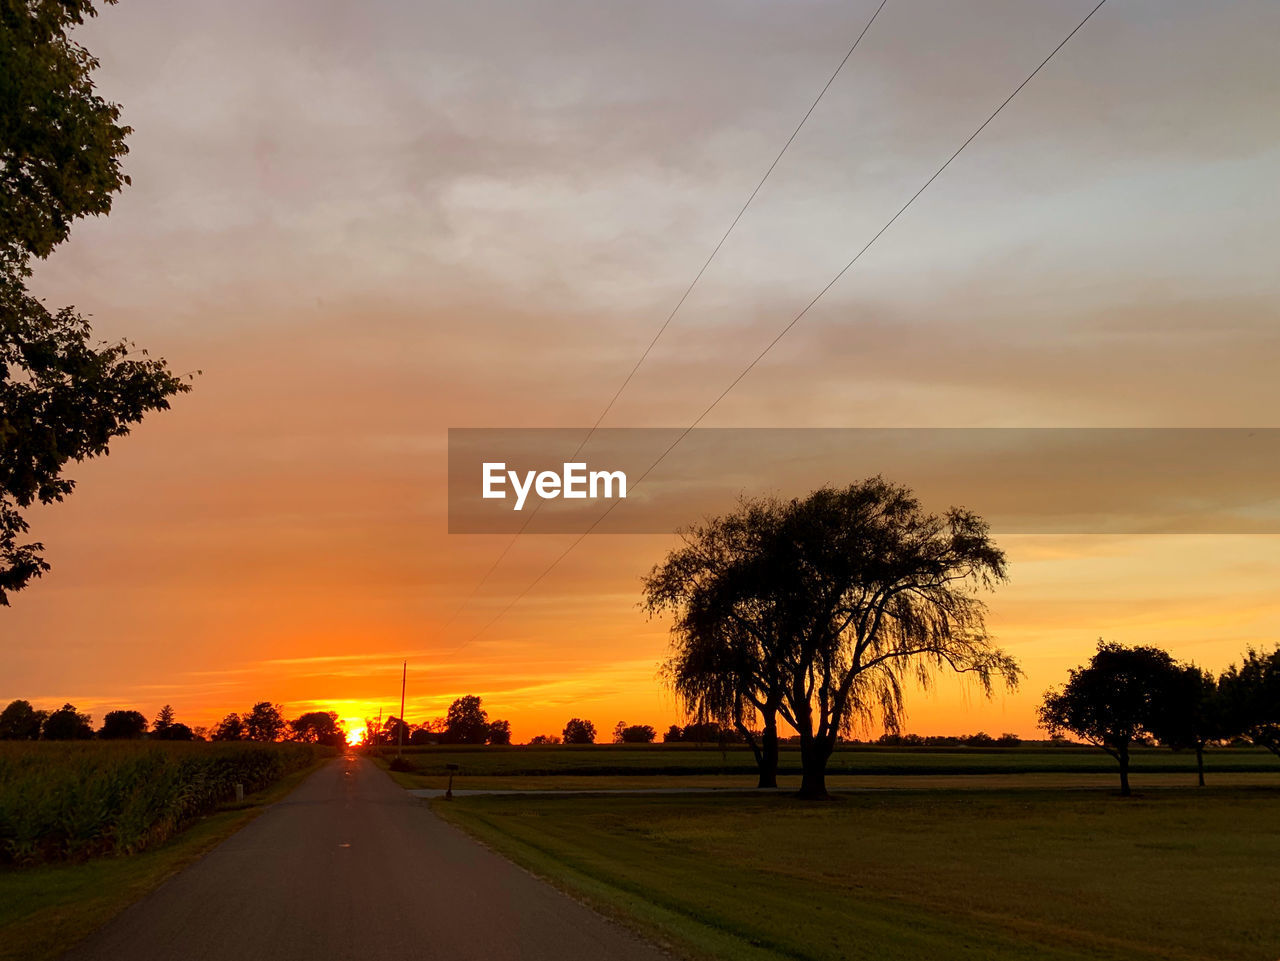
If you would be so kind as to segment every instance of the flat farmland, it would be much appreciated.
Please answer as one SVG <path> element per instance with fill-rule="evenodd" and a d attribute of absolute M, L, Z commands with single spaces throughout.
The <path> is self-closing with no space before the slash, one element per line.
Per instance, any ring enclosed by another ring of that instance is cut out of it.
<path fill-rule="evenodd" d="M 530 869 L 687 956 L 709 958 L 916 961 L 923 959 L 1159 959 L 1273 961 L 1280 956 L 1280 918 L 1274 909 L 1280 885 L 1280 795 L 1274 788 L 1158 788 L 1126 801 L 1104 791 L 880 791 L 842 796 L 830 803 L 804 804 L 784 795 L 684 795 L 655 797 L 493 796 L 431 802 L 436 812 Z"/>

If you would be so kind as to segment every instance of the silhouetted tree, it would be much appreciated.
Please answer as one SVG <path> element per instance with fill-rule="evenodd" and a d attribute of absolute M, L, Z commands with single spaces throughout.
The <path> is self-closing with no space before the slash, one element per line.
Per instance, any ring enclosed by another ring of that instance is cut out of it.
<path fill-rule="evenodd" d="M 742 502 L 736 511 L 683 532 L 683 546 L 673 552 L 643 580 L 644 606 L 650 615 L 670 612 L 674 617 L 671 630 L 672 652 L 661 672 L 687 714 L 700 723 L 734 728 L 750 746 L 758 766 L 760 788 L 776 787 L 779 745 L 777 719 L 785 694 L 786 673 L 784 667 L 794 638 L 778 608 L 774 592 L 758 578 L 769 576 L 760 561 L 785 520 L 786 506 L 772 498 Z M 688 737 L 687 726 L 681 740 L 702 740 Z"/>
<path fill-rule="evenodd" d="M 244 721 L 237 713 L 230 713 L 216 724 L 210 736 L 212 741 L 238 741 L 246 738 L 246 729 Z"/>
<path fill-rule="evenodd" d="M 1039 712 L 1041 726 L 1053 734 L 1068 731 L 1099 747 L 1116 759 L 1120 768 L 1121 795 L 1131 795 L 1128 775 L 1131 745 L 1152 734 L 1160 723 L 1164 697 L 1179 670 L 1168 652 L 1149 646 L 1130 647 L 1100 640 L 1095 653 L 1087 665 L 1070 671 L 1068 680 L 1061 690 L 1047 692 Z"/>
<path fill-rule="evenodd" d="M 135 710 L 116 710 L 107 713 L 104 717 L 102 726 L 96 735 L 102 739 L 137 739 L 143 737 L 147 731 L 148 723 L 144 715 Z"/>
<path fill-rule="evenodd" d="M 577 718 L 572 718 L 565 724 L 562 735 L 564 744 L 594 744 L 596 736 L 596 729 L 593 723 L 588 720 Z"/>
<path fill-rule="evenodd" d="M 1203 756 L 1206 745 L 1227 735 L 1223 713 L 1215 679 L 1212 675 L 1193 665 L 1177 665 L 1165 680 L 1165 687 L 1159 694 L 1157 709 L 1150 726 L 1153 735 L 1164 745 L 1176 750 L 1192 749 L 1196 756 L 1198 784 L 1205 785 Z"/>
<path fill-rule="evenodd" d="M 411 742 L 411 733 L 409 724 L 398 717 L 390 716 L 384 720 L 382 729 L 377 740 L 380 744 L 393 746 Z"/>
<path fill-rule="evenodd" d="M 95 13 L 91 0 L 60 2 L 6 3 L 0 16 L 0 236 L 0 604 L 48 569 L 40 542 L 22 542 L 29 528 L 23 513 L 34 504 L 59 501 L 71 492 L 75 483 L 62 475 L 66 464 L 105 453 L 111 440 L 124 434 L 149 411 L 168 408 L 168 398 L 190 386 L 171 375 L 163 361 L 137 354 L 129 342 L 97 343 L 87 320 L 68 307 L 52 313 L 26 290 L 32 259 L 42 259 L 67 238 L 76 218 L 108 214 L 114 196 L 128 180 L 119 169 L 129 128 L 118 123 L 120 108 L 95 94 L 92 74 L 98 62 L 67 33 Z"/>
<path fill-rule="evenodd" d="M 346 736 L 336 711 L 314 711 L 305 713 L 289 722 L 290 738 L 298 742 L 319 744 L 340 748 L 346 746 Z"/>
<path fill-rule="evenodd" d="M 903 689 L 908 679 L 927 685 L 941 668 L 971 675 L 988 695 L 997 679 L 1015 687 L 1020 673 L 1013 659 L 991 645 L 985 630 L 985 607 L 975 594 L 1005 580 L 1005 555 L 991 542 L 987 525 L 973 513 L 955 507 L 942 516 L 927 514 L 909 490 L 878 477 L 840 489 L 825 488 L 790 502 L 746 501 L 735 514 L 746 532 L 709 564 L 694 568 L 702 582 L 691 592 L 696 602 L 680 604 L 712 627 L 675 625 L 677 654 L 685 635 L 715 644 L 711 666 L 700 674 L 738 679 L 762 666 L 778 673 L 780 682 L 767 675 L 709 690 L 710 714 L 723 713 L 726 697 L 781 691 L 778 714 L 798 733 L 802 768 L 801 797 L 826 798 L 825 767 L 840 737 L 877 712 L 887 729 L 896 729 L 904 711 Z M 679 596 L 679 575 L 662 595 Z"/>
<path fill-rule="evenodd" d="M 560 736 L 552 734 L 539 734 L 530 739 L 529 745 L 557 745 L 561 743 Z"/>
<path fill-rule="evenodd" d="M 152 732 L 154 736 L 160 739 L 167 739 L 165 736 L 167 729 L 176 721 L 176 713 L 173 707 L 168 704 L 164 704 L 161 708 L 152 724 Z"/>
<path fill-rule="evenodd" d="M 495 720 L 490 722 L 487 739 L 487 743 L 491 745 L 511 745 L 511 735 L 510 722 L 506 720 Z"/>
<path fill-rule="evenodd" d="M 1239 669 L 1234 664 L 1220 677 L 1219 685 L 1222 695 L 1222 708 L 1229 730 L 1226 736 L 1243 735 L 1256 745 L 1265 747 L 1280 756 L 1280 646 L 1269 653 L 1262 653 L 1250 647 Z"/>
<path fill-rule="evenodd" d="M 650 725 L 627 725 L 621 732 L 620 737 L 621 743 L 651 743 L 655 740 L 657 731 Z"/>
<path fill-rule="evenodd" d="M 9 703 L 0 714 L 0 740 L 35 740 L 39 738 L 42 726 L 49 712 L 34 709 L 29 701 L 18 699 Z"/>
<path fill-rule="evenodd" d="M 682 727 L 673 724 L 669 726 L 668 730 L 663 734 L 663 743 L 673 743 L 682 741 Z"/>
<path fill-rule="evenodd" d="M 71 740 L 88 739 L 92 737 L 91 719 L 89 715 L 78 713 L 73 704 L 67 703 L 60 709 L 49 714 L 42 727 L 41 736 L 44 740 Z"/>
<path fill-rule="evenodd" d="M 264 742 L 274 742 L 280 740 L 285 728 L 285 722 L 280 707 L 268 701 L 263 701 L 255 704 L 251 710 L 244 718 L 245 731 L 249 740 Z"/>
<path fill-rule="evenodd" d="M 482 708 L 482 700 L 479 696 L 469 695 L 454 700 L 446 712 L 444 740 L 448 743 L 461 744 L 485 744 L 489 736 L 490 728 L 487 712 Z"/>
<path fill-rule="evenodd" d="M 184 723 L 176 721 L 169 725 L 160 737 L 161 740 L 170 741 L 192 741 L 194 738 L 194 733 L 192 729 Z"/>

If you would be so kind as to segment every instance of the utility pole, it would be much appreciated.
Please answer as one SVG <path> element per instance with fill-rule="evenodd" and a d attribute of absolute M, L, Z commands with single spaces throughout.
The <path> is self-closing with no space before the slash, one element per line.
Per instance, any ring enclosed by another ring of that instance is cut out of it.
<path fill-rule="evenodd" d="M 402 756 L 404 733 L 406 723 L 404 719 L 405 691 L 407 676 L 407 659 L 403 662 L 402 671 L 402 685 L 401 706 L 398 729 L 398 739 L 397 758 Z"/>

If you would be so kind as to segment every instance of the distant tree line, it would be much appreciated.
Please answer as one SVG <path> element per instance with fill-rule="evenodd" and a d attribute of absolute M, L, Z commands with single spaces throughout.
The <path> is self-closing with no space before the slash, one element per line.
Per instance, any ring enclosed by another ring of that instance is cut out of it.
<path fill-rule="evenodd" d="M 954 736 L 923 736 L 916 734 L 885 733 L 875 740 L 875 744 L 887 746 L 901 747 L 1017 747 L 1022 743 L 1021 738 L 1015 733 L 1004 733 L 997 737 L 980 731 L 970 735 Z"/>
<path fill-rule="evenodd" d="M 1039 714 L 1042 727 L 1056 735 L 1067 731 L 1104 750 L 1118 762 L 1121 795 L 1130 796 L 1130 749 L 1136 745 L 1154 742 L 1179 750 L 1192 750 L 1196 753 L 1198 782 L 1204 784 L 1203 752 L 1208 745 L 1227 743 L 1258 745 L 1280 755 L 1280 646 L 1268 654 L 1249 648 L 1240 666 L 1232 665 L 1217 677 L 1195 665 L 1176 661 L 1165 650 L 1149 646 L 1127 646 L 1101 640 L 1088 664 L 1071 670 L 1063 687 L 1046 692 Z"/>
<path fill-rule="evenodd" d="M 336 712 L 309 712 L 286 722 L 279 706 L 268 701 L 259 702 L 244 714 L 229 713 L 211 729 L 190 726 L 177 720 L 175 709 L 166 703 L 150 723 L 140 711 L 127 709 L 109 711 L 104 715 L 102 724 L 95 732 L 91 716 L 80 712 L 70 703 L 55 711 L 37 710 L 27 700 L 12 701 L 0 714 L 0 740 L 112 740 L 147 739 L 175 741 L 249 741 L 266 742 L 289 741 L 341 747 L 346 745 L 346 737 Z"/>
<path fill-rule="evenodd" d="M 503 719 L 490 719 L 480 696 L 467 695 L 453 700 L 444 716 L 418 725 L 413 725 L 395 716 L 387 718 L 380 726 L 371 719 L 366 720 L 365 743 L 371 745 L 427 745 L 436 744 L 509 745 L 511 741 L 510 722 Z"/>

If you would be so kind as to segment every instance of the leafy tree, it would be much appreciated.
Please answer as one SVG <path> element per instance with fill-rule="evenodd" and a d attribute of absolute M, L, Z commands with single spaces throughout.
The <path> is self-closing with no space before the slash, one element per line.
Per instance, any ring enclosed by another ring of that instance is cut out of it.
<path fill-rule="evenodd" d="M 144 736 L 147 730 L 148 723 L 144 715 L 135 710 L 115 710 L 107 713 L 104 717 L 102 726 L 99 730 L 97 736 L 102 739 L 138 739 Z"/>
<path fill-rule="evenodd" d="M 529 745 L 557 745 L 562 743 L 560 735 L 552 734 L 539 734 L 530 739 Z"/>
<path fill-rule="evenodd" d="M 280 740 L 286 725 L 280 707 L 268 701 L 263 701 L 255 704 L 251 710 L 244 718 L 245 731 L 249 740 L 263 742 L 274 742 Z"/>
<path fill-rule="evenodd" d="M 230 713 L 216 724 L 210 736 L 212 741 L 237 741 L 246 739 L 246 726 L 241 716 L 235 713 Z"/>
<path fill-rule="evenodd" d="M 1155 737 L 1163 744 L 1177 750 L 1193 749 L 1196 755 L 1198 783 L 1201 787 L 1205 785 L 1203 756 L 1206 745 L 1228 735 L 1216 681 L 1211 674 L 1193 665 L 1180 665 L 1165 679 L 1166 683 L 1160 694 L 1158 708 L 1150 726 Z"/>
<path fill-rule="evenodd" d="M 1269 653 L 1261 653 L 1250 647 L 1239 669 L 1234 664 L 1221 676 L 1219 684 L 1222 694 L 1222 709 L 1229 732 L 1226 736 L 1241 734 L 1249 739 L 1254 745 L 1265 747 L 1280 756 L 1280 646 Z"/>
<path fill-rule="evenodd" d="M 507 720 L 495 720 L 489 723 L 489 729 L 487 737 L 487 743 L 491 745 L 511 745 L 511 735 L 510 722 Z"/>
<path fill-rule="evenodd" d="M 49 712 L 35 710 L 29 701 L 18 699 L 8 704 L 0 715 L 0 740 L 37 740 Z"/>
<path fill-rule="evenodd" d="M 653 743 L 656 738 L 657 734 L 656 730 L 650 725 L 629 725 L 623 731 L 621 735 L 622 743 Z"/>
<path fill-rule="evenodd" d="M 41 733 L 42 738 L 46 740 L 72 740 L 89 739 L 93 735 L 90 715 L 78 713 L 72 704 L 67 703 L 60 709 L 49 714 L 44 722 Z"/>
<path fill-rule="evenodd" d="M 291 740 L 343 748 L 346 744 L 346 736 L 337 713 L 333 711 L 315 711 L 303 714 L 288 723 Z"/>
<path fill-rule="evenodd" d="M 454 700 L 448 709 L 445 719 L 445 742 L 456 744 L 484 744 L 489 739 L 490 727 L 487 713 L 482 706 L 482 700 L 479 696 L 469 695 Z"/>
<path fill-rule="evenodd" d="M 896 730 L 904 713 L 904 686 L 909 679 L 927 685 L 941 668 L 972 676 L 988 695 L 997 679 L 1013 688 L 1021 674 L 1012 658 L 992 646 L 985 630 L 985 607 L 975 594 L 1005 580 L 1005 556 L 990 540 L 987 525 L 973 513 L 955 507 L 942 516 L 927 514 L 910 491 L 878 477 L 840 489 L 824 488 L 792 501 L 749 500 L 720 525 L 730 532 L 727 549 L 716 548 L 705 561 L 695 557 L 689 587 L 682 587 L 680 551 L 652 574 L 645 586 L 652 606 L 654 580 L 665 581 L 658 596 L 674 598 L 679 613 L 672 629 L 677 662 L 694 641 L 712 648 L 696 671 L 709 685 L 693 691 L 711 717 L 728 715 L 740 731 L 749 726 L 742 720 L 765 699 L 798 734 L 802 768 L 801 797 L 826 798 L 825 770 L 839 737 L 877 714 L 887 729 Z M 676 691 L 688 701 L 677 678 Z M 707 539 L 695 536 L 693 548 Z"/>
<path fill-rule="evenodd" d="M 566 723 L 562 735 L 564 744 L 594 744 L 596 736 L 596 729 L 593 723 L 588 720 L 573 718 Z"/>
<path fill-rule="evenodd" d="M 152 724 L 152 731 L 154 736 L 161 739 L 165 739 L 165 732 L 176 721 L 176 713 L 173 707 L 166 703 L 160 710 Z"/>
<path fill-rule="evenodd" d="M 673 724 L 669 726 L 668 730 L 663 734 L 663 743 L 670 743 L 681 742 L 683 733 L 681 726 Z"/>
<path fill-rule="evenodd" d="M 191 741 L 195 739 L 195 735 L 191 727 L 184 723 L 175 721 L 168 727 L 160 737 L 161 740 L 172 741 Z"/>
<path fill-rule="evenodd" d="M 1099 747 L 1116 759 L 1120 768 L 1121 795 L 1131 795 L 1128 775 L 1131 745 L 1146 737 L 1153 736 L 1162 719 L 1167 692 L 1180 670 L 1166 651 L 1150 646 L 1129 647 L 1101 640 L 1088 665 L 1070 671 L 1068 680 L 1061 690 L 1049 690 L 1039 711 L 1040 724 L 1054 736 L 1066 730 Z"/>
<path fill-rule="evenodd" d="M 684 531 L 682 545 L 649 573 L 643 584 L 645 608 L 649 614 L 672 613 L 672 653 L 663 667 L 663 675 L 688 715 L 701 723 L 734 728 L 750 746 L 758 766 L 760 788 L 776 787 L 779 747 L 777 718 L 785 695 L 785 665 L 793 639 L 768 584 L 757 580 L 769 574 L 757 560 L 767 552 L 785 517 L 784 505 L 772 499 L 743 501 L 735 512 Z M 677 740 L 704 740 L 687 736 L 687 728 Z"/>
<path fill-rule="evenodd" d="M 124 434 L 148 412 L 168 408 L 168 398 L 191 387 L 171 373 L 163 361 L 138 354 L 130 343 L 96 344 L 88 321 L 69 307 L 51 312 L 25 289 L 33 258 L 46 258 L 69 234 L 73 221 L 87 215 L 106 215 L 115 195 L 128 181 L 119 168 L 129 128 L 119 124 L 119 108 L 96 94 L 92 77 L 97 61 L 67 33 L 96 13 L 91 0 L 12 0 L 0 7 L 0 46 L 4 60 L 0 73 L 0 606 L 9 604 L 9 596 L 49 569 L 42 543 L 24 542 L 29 526 L 23 513 L 34 504 L 60 501 L 73 490 L 74 482 L 62 474 L 67 464 L 105 453 L 111 440 Z"/>
<path fill-rule="evenodd" d="M 627 725 L 625 721 L 620 720 L 615 725 L 613 732 L 612 743 L 619 744 L 623 743 L 623 735 L 626 729 Z"/>

